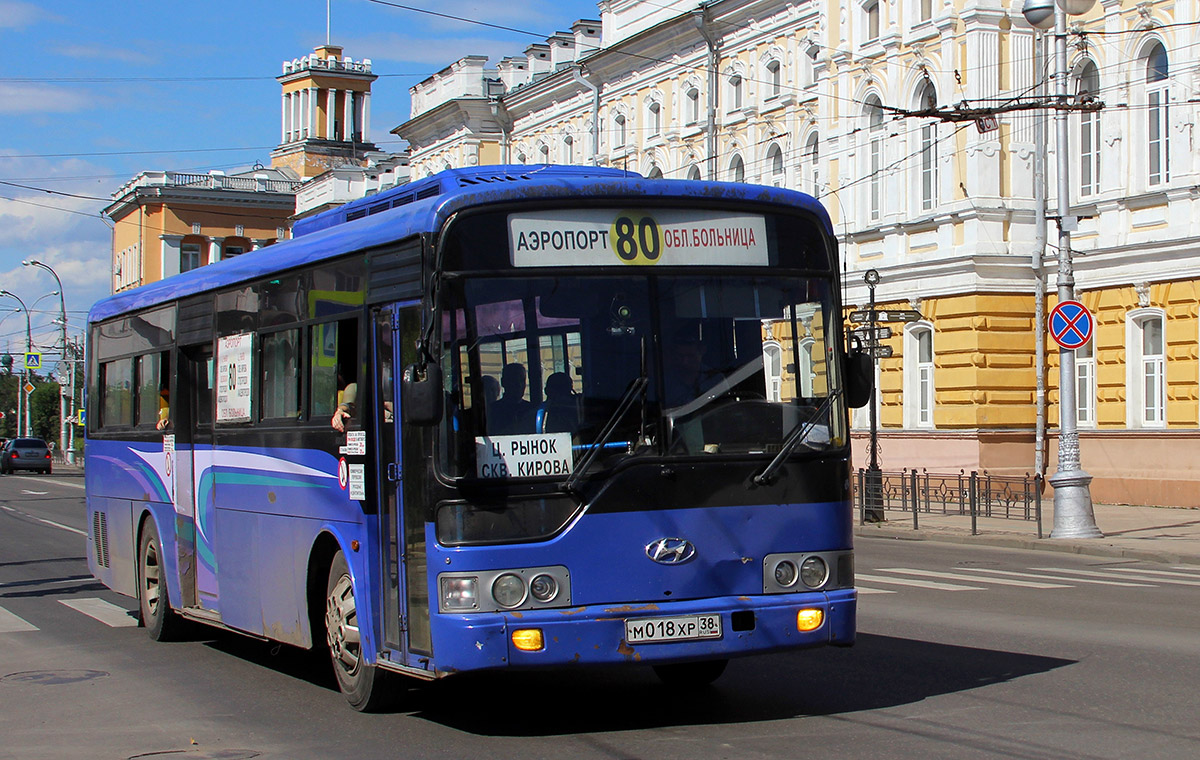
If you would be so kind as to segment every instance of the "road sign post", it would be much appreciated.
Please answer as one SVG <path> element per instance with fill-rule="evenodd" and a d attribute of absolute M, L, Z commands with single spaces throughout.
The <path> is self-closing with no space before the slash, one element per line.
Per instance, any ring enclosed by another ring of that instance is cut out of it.
<path fill-rule="evenodd" d="M 878 523 L 884 520 L 882 496 L 882 475 L 879 463 L 878 424 L 878 413 L 876 401 L 878 390 L 872 381 L 872 393 L 869 403 L 870 437 L 868 466 L 864 483 L 864 509 L 862 513 L 864 522 Z M 869 308 L 866 314 L 867 330 L 866 341 L 868 352 L 872 359 L 872 376 L 876 374 L 874 370 L 878 359 L 876 352 L 879 337 L 876 328 L 876 302 L 875 289 L 880 279 L 877 270 L 869 269 L 863 276 L 869 290 Z"/>

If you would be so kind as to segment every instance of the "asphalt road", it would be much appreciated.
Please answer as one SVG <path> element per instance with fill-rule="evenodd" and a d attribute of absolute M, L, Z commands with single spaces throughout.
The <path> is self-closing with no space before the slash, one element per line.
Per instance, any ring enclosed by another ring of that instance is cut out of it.
<path fill-rule="evenodd" d="M 1170 758 L 1200 758 L 1200 571 L 1160 564 L 941 543 L 867 539 L 857 545 L 860 594 L 858 646 L 736 660 L 712 688 L 684 692 L 662 686 L 648 669 L 465 676 L 410 689 L 396 714 L 362 716 L 345 705 L 328 672 L 306 652 L 201 630 L 190 640 L 168 644 L 151 642 L 128 614 L 135 602 L 104 589 L 87 575 L 81 478 L 0 476 L 0 758 L 384 758 L 788 758 L 812 756 L 891 758 Z"/>

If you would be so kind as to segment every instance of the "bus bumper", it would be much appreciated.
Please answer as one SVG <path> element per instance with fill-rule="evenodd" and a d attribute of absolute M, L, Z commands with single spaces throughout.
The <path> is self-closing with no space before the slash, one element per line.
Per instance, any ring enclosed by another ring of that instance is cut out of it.
<path fill-rule="evenodd" d="M 819 593 L 767 595 L 752 597 L 730 597 L 680 602 L 563 608 L 530 612 L 434 615 L 435 669 L 441 674 L 508 667 L 529 668 L 573 665 L 657 664 L 738 657 L 775 651 L 832 645 L 849 646 L 854 643 L 856 628 L 856 592 L 852 588 Z M 626 640 L 626 621 L 637 624 L 715 614 L 721 616 L 720 638 L 628 644 Z M 513 644 L 514 634 L 532 630 L 541 631 L 542 648 L 532 652 L 519 649 Z M 798 617 L 801 610 L 821 610 L 822 623 L 812 631 L 799 630 Z"/>

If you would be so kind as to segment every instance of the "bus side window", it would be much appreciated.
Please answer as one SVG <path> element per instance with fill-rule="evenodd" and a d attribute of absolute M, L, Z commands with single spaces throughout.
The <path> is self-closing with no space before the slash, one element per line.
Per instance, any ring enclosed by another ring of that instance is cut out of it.
<path fill-rule="evenodd" d="M 297 363 L 299 329 L 289 329 L 264 335 L 261 342 L 262 352 L 261 373 L 262 419 L 298 419 L 300 411 L 300 379 Z"/>
<path fill-rule="evenodd" d="M 352 319 L 314 325 L 311 329 L 311 380 L 310 419 L 316 422 L 332 420 L 335 410 L 346 413 L 345 417 L 357 418 L 356 393 L 358 388 L 357 321 Z"/>

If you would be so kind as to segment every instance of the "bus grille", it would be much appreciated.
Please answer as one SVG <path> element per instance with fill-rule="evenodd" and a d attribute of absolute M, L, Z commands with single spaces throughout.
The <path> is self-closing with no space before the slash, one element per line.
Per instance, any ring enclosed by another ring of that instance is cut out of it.
<path fill-rule="evenodd" d="M 107 530 L 107 516 L 105 512 L 97 511 L 94 513 L 93 526 L 93 537 L 96 560 L 99 567 L 109 568 L 109 552 Z"/>

